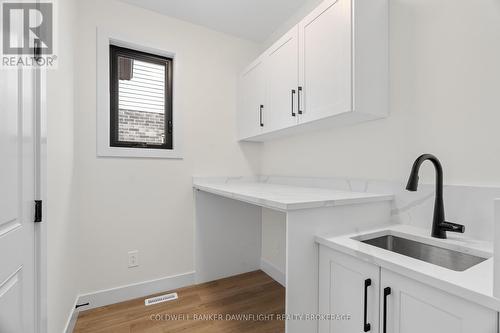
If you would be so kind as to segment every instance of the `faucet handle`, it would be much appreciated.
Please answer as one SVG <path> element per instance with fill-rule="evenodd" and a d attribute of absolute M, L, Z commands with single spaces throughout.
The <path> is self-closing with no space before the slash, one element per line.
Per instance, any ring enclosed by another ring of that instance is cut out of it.
<path fill-rule="evenodd" d="M 439 226 L 441 230 L 453 232 L 464 233 L 465 231 L 465 226 L 463 225 L 445 221 L 446 222 L 442 222 Z"/>

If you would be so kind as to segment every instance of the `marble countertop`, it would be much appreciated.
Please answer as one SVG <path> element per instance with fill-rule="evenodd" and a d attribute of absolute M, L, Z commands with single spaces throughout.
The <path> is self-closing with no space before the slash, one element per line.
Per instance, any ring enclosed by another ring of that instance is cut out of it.
<path fill-rule="evenodd" d="M 326 207 L 384 201 L 392 201 L 395 196 L 387 194 L 382 194 L 336 190 L 316 187 L 307 187 L 276 184 L 248 180 L 246 181 L 231 181 L 225 178 L 215 179 L 194 178 L 192 186 L 196 189 L 225 197 L 249 203 L 268 208 L 282 211 Z"/>
<path fill-rule="evenodd" d="M 316 236 L 316 242 L 333 249 L 377 265 L 381 267 L 427 284 L 431 286 L 500 312 L 500 299 L 493 297 L 493 246 L 492 242 L 474 240 L 465 238 L 461 235 L 448 234 L 448 239 L 442 240 L 430 237 L 430 231 L 407 225 L 395 225 L 373 230 L 365 231 L 354 234 L 333 237 L 323 236 Z M 392 252 L 361 242 L 356 239 L 367 239 L 389 234 L 403 237 L 433 245 L 488 258 L 490 258 L 462 272 L 455 271 Z"/>

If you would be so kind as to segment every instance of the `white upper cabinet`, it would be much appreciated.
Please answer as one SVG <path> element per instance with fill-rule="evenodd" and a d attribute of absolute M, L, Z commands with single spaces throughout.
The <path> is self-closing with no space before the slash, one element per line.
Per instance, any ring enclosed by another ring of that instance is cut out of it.
<path fill-rule="evenodd" d="M 266 73 L 273 73 L 267 77 L 266 124 L 265 131 L 273 131 L 296 125 L 298 121 L 298 99 L 297 95 L 298 85 L 298 29 L 295 27 L 290 31 L 269 49 L 266 58 Z"/>
<path fill-rule="evenodd" d="M 238 137 L 241 139 L 255 136 L 261 134 L 264 127 L 264 105 L 266 97 L 266 81 L 264 63 L 261 57 L 254 62 L 241 74 L 239 82 L 239 98 L 238 115 L 237 119 L 238 123 Z"/>
<path fill-rule="evenodd" d="M 380 118 L 388 116 L 388 0 L 325 0 L 296 26 L 261 55 L 257 61 L 265 70 L 258 69 L 260 75 L 264 75 L 258 80 L 251 80 L 247 69 L 241 77 L 239 93 L 241 102 L 237 115 L 240 123 L 239 140 L 261 141 L 321 126 L 337 126 Z M 246 121 L 256 122 L 254 118 L 248 120 L 248 112 L 255 109 L 254 100 L 244 97 L 253 94 L 257 91 L 266 97 L 263 102 L 264 126 L 258 131 L 247 130 L 255 125 L 247 125 Z M 261 82 L 267 83 L 257 87 L 251 86 Z"/>
<path fill-rule="evenodd" d="M 301 97 L 301 108 L 304 112 L 299 119 L 304 122 L 320 119 L 352 110 L 352 76 L 351 63 L 352 59 L 351 16 L 351 0 L 325 1 L 311 13 L 299 24 L 300 44 L 300 85 L 303 90 Z"/>

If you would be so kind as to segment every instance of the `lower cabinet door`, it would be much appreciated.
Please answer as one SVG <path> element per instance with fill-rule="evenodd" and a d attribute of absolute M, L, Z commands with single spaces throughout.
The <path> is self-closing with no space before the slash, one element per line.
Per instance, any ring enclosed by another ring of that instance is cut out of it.
<path fill-rule="evenodd" d="M 381 273 L 380 305 L 381 320 L 380 333 L 497 333 L 497 313 L 491 310 L 470 302 L 414 280 L 386 270 L 382 268 Z"/>
<path fill-rule="evenodd" d="M 370 332 L 375 333 L 379 332 L 379 281 L 380 271 L 379 267 L 321 246 L 320 251 L 319 276 L 319 312 L 321 317 L 319 321 L 319 333 L 351 333 Z"/>

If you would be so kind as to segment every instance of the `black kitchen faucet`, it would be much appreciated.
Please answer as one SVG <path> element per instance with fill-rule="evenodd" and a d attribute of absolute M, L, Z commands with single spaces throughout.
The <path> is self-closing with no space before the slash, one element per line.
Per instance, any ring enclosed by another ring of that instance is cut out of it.
<path fill-rule="evenodd" d="M 444 205 L 443 200 L 443 173 L 442 166 L 437 157 L 431 154 L 424 154 L 417 158 L 413 165 L 409 179 L 406 188 L 409 191 L 417 191 L 419 178 L 418 174 L 420 166 L 424 161 L 428 160 L 432 162 L 436 170 L 436 190 L 434 212 L 431 237 L 446 239 L 446 231 L 464 233 L 465 229 L 463 225 L 453 223 L 445 221 Z"/>

